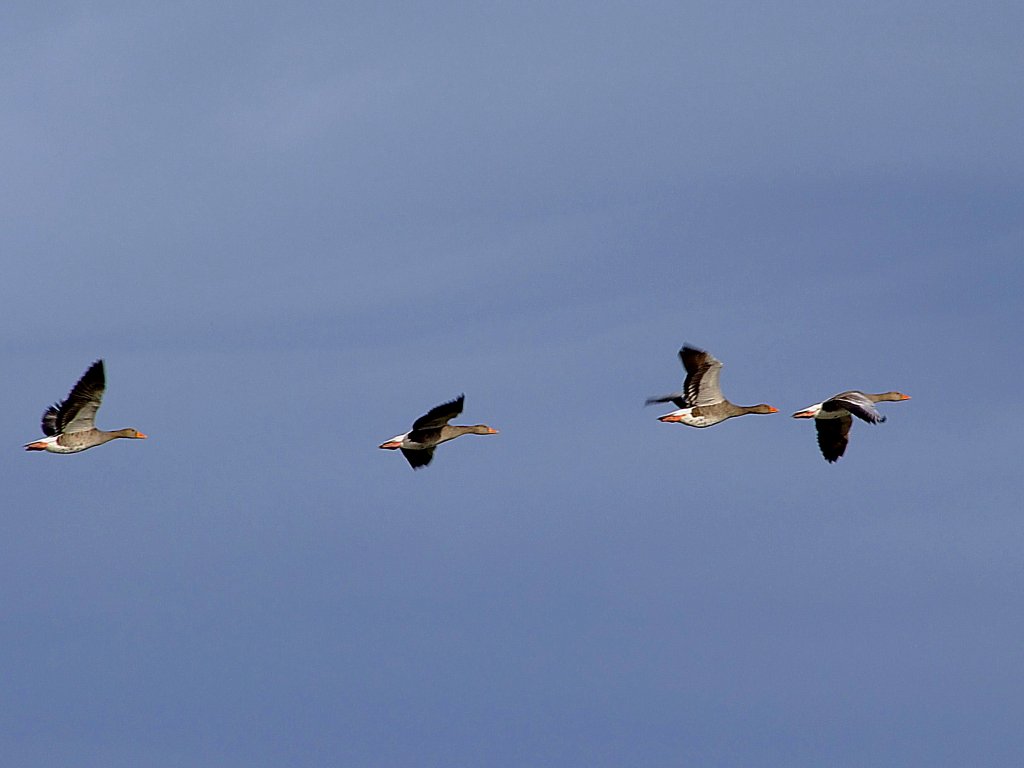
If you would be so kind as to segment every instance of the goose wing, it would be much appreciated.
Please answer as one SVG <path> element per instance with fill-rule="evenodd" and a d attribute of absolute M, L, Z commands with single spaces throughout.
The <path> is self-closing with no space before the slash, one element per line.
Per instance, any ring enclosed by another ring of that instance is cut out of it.
<path fill-rule="evenodd" d="M 887 418 L 876 410 L 874 403 L 863 393 L 858 391 L 849 391 L 837 395 L 822 403 L 822 410 L 828 412 L 844 410 L 868 423 L 874 424 L 884 422 Z"/>
<path fill-rule="evenodd" d="M 96 412 L 100 406 L 105 389 L 105 377 L 103 360 L 96 360 L 75 385 L 63 402 L 56 403 L 45 411 L 42 418 L 42 432 L 48 436 L 86 431 L 93 429 Z"/>
<path fill-rule="evenodd" d="M 683 386 L 683 392 L 686 402 L 685 406 L 707 406 L 722 402 L 725 400 L 720 388 L 719 380 L 722 363 L 706 351 L 685 345 L 678 352 L 687 374 Z"/>
<path fill-rule="evenodd" d="M 645 400 L 645 405 L 670 402 L 676 405 L 677 408 L 682 409 L 687 407 L 684 393 L 680 392 L 657 397 L 650 397 Z"/>
<path fill-rule="evenodd" d="M 848 443 L 848 437 L 852 422 L 852 417 L 847 413 L 837 418 L 815 419 L 818 445 L 824 458 L 830 463 L 834 462 L 844 454 Z"/>
<path fill-rule="evenodd" d="M 453 418 L 462 413 L 464 402 L 464 394 L 451 401 L 435 407 L 416 420 L 413 425 L 413 432 L 439 428 L 445 425 Z"/>
<path fill-rule="evenodd" d="M 414 470 L 427 465 L 432 461 L 434 451 L 434 447 L 422 449 L 414 449 L 400 448 L 401 452 L 409 463 Z"/>

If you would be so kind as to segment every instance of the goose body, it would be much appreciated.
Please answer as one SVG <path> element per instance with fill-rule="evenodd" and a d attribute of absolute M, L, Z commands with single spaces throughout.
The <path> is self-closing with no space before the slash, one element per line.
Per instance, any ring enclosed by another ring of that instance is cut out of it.
<path fill-rule="evenodd" d="M 793 418 L 814 418 L 819 448 L 826 462 L 833 463 L 843 456 L 849 441 L 849 434 L 854 416 L 870 424 L 882 423 L 887 419 L 875 407 L 875 403 L 887 401 L 901 401 L 911 399 L 908 395 L 894 391 L 878 394 L 872 394 L 854 390 L 840 393 L 824 401 L 815 404 L 793 414 Z"/>
<path fill-rule="evenodd" d="M 437 445 L 467 434 L 497 434 L 497 430 L 485 425 L 460 426 L 447 423 L 462 412 L 464 403 L 464 395 L 460 395 L 457 399 L 435 407 L 416 420 L 409 432 L 397 436 L 379 445 L 381 449 L 399 449 L 414 470 L 427 465 L 432 461 L 434 451 Z"/>
<path fill-rule="evenodd" d="M 710 427 L 733 417 L 752 413 L 761 414 L 777 413 L 777 409 L 769 405 L 741 406 L 731 403 L 722 394 L 719 382 L 722 363 L 707 352 L 685 344 L 678 353 L 686 373 L 682 391 L 658 397 L 647 398 L 646 404 L 670 402 L 677 406 L 677 410 L 660 417 L 659 421 L 682 424 L 698 428 Z"/>
<path fill-rule="evenodd" d="M 147 436 L 134 429 L 124 429 L 109 431 L 97 429 L 94 423 L 96 413 L 100 407 L 105 389 L 105 376 L 103 360 L 96 360 L 75 385 L 65 400 L 49 407 L 44 413 L 42 419 L 42 430 L 46 438 L 25 444 L 24 449 L 30 451 L 44 451 L 63 454 L 80 452 L 118 438 L 143 439 Z"/>

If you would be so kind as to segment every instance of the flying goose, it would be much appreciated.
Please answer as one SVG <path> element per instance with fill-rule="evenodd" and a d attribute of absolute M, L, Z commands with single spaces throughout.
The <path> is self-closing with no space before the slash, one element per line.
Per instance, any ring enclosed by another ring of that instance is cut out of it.
<path fill-rule="evenodd" d="M 465 434 L 497 434 L 497 430 L 485 425 L 461 426 L 451 425 L 447 423 L 463 411 L 464 395 L 460 395 L 457 399 L 435 407 L 415 421 L 411 431 L 397 436 L 380 445 L 380 449 L 400 449 L 412 468 L 417 469 L 430 463 L 436 446 Z"/>
<path fill-rule="evenodd" d="M 646 404 L 673 402 L 679 409 L 658 418 L 663 422 L 676 422 L 699 428 L 709 427 L 733 417 L 751 413 L 762 414 L 777 413 L 778 409 L 765 404 L 750 406 L 738 406 L 727 400 L 721 392 L 719 379 L 722 363 L 707 352 L 685 344 L 678 353 L 687 373 L 682 391 L 659 397 L 648 398 Z"/>
<path fill-rule="evenodd" d="M 51 406 L 44 413 L 42 419 L 42 430 L 46 438 L 26 444 L 24 448 L 29 451 L 48 451 L 54 453 L 76 453 L 118 438 L 145 439 L 146 435 L 134 429 L 122 429 L 114 431 L 98 430 L 94 425 L 95 415 L 101 404 L 105 388 L 104 364 L 102 360 L 96 360 L 71 390 L 66 399 Z"/>
<path fill-rule="evenodd" d="M 911 398 L 907 395 L 894 391 L 878 394 L 871 394 L 858 391 L 848 391 L 836 395 L 827 400 L 810 406 L 793 414 L 793 418 L 815 418 L 818 444 L 824 458 L 830 463 L 837 461 L 844 453 L 848 443 L 848 436 L 852 423 L 852 416 L 856 416 L 868 423 L 874 424 L 886 421 L 886 417 L 877 411 L 873 404 L 884 401 L 903 401 Z"/>

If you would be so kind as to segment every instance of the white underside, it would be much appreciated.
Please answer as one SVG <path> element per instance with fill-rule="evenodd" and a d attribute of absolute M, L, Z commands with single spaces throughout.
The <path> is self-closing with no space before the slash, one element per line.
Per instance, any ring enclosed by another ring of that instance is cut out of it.
<path fill-rule="evenodd" d="M 799 414 L 806 414 L 806 418 L 834 418 L 837 416 L 830 413 L 827 414 L 821 410 L 823 403 L 818 403 L 807 407 L 797 412 Z"/>
<path fill-rule="evenodd" d="M 43 438 L 34 441 L 24 446 L 40 443 L 46 444 L 45 450 L 48 452 L 63 454 L 74 453 L 79 452 L 90 446 L 71 448 L 61 445 L 57 441 L 61 435 L 56 435 Z"/>
<path fill-rule="evenodd" d="M 713 419 L 706 416 L 696 416 L 692 415 L 693 408 L 691 407 L 674 411 L 665 415 L 679 418 L 679 422 L 688 426 L 700 428 L 708 427 L 718 423 L 722 419 Z"/>
<path fill-rule="evenodd" d="M 411 450 L 421 450 L 432 446 L 427 446 L 410 440 L 409 437 L 410 432 L 393 437 L 388 443 L 399 443 L 400 448 Z"/>

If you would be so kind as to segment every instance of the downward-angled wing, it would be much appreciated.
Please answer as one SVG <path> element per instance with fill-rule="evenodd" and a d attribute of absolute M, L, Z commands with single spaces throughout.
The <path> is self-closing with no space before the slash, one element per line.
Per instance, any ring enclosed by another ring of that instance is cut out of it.
<path fill-rule="evenodd" d="M 830 463 L 834 462 L 843 455 L 848 443 L 848 436 L 852 423 L 852 417 L 847 413 L 835 418 L 815 419 L 819 447 L 824 458 Z"/>
<path fill-rule="evenodd" d="M 400 449 L 402 453 L 413 469 L 417 469 L 430 463 L 433 457 L 434 451 L 434 447 L 416 450 L 404 448 Z"/>

